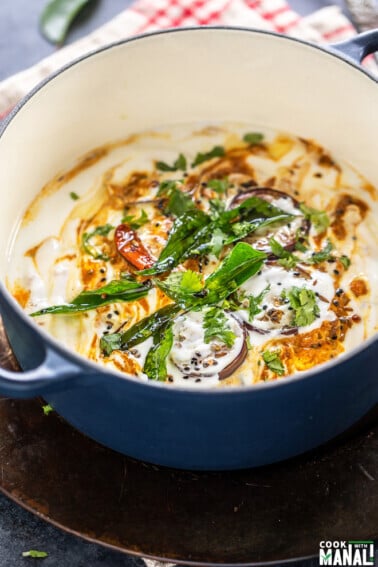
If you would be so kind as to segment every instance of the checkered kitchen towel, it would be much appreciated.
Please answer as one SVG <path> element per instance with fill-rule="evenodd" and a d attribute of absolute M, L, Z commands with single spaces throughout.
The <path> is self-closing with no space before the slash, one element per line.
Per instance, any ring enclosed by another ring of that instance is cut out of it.
<path fill-rule="evenodd" d="M 4 116 L 21 98 L 41 80 L 57 69 L 72 60 L 101 46 L 133 35 L 164 28 L 183 26 L 214 25 L 218 24 L 250 27 L 275 31 L 294 36 L 316 43 L 341 41 L 357 33 L 352 25 L 336 6 L 326 7 L 306 17 L 301 17 L 283 0 L 136 0 L 129 8 L 85 38 L 59 50 L 36 65 L 3 81 L 0 85 L 0 118 Z"/>

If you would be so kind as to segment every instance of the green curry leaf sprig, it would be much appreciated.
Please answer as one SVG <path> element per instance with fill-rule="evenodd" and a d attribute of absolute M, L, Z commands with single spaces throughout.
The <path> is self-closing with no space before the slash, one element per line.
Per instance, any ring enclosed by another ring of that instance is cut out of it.
<path fill-rule="evenodd" d="M 103 286 L 97 289 L 89 291 L 83 291 L 74 299 L 68 304 L 57 305 L 44 308 L 30 314 L 34 317 L 49 314 L 69 314 L 82 312 L 97 308 L 106 305 L 119 302 L 132 301 L 145 297 L 151 287 L 151 282 L 148 280 L 142 283 L 136 281 L 130 278 L 126 280 L 114 280 Z"/>

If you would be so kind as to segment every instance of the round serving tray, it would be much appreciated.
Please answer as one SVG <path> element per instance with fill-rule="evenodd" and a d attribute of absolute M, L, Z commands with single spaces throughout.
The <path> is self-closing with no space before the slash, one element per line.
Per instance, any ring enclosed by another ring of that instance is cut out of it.
<path fill-rule="evenodd" d="M 19 401 L 2 398 L 0 402 L 1 490 L 16 502 L 63 529 L 90 540 L 125 552 L 183 563 L 244 564 L 279 562 L 317 555 L 320 540 L 358 539 L 378 539 L 378 413 L 372 412 L 351 431 L 324 447 L 304 456 L 272 466 L 229 473 L 195 473 L 162 468 L 133 460 L 106 448 L 85 437 L 54 413 L 44 416 L 41 400 Z M 0 327 L 0 363 L 9 368 L 18 367 Z"/>

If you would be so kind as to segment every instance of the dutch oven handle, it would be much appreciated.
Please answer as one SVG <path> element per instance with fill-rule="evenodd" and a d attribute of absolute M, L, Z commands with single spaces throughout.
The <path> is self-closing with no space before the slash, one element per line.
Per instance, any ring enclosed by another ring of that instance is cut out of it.
<path fill-rule="evenodd" d="M 6 369 L 0 367 L 0 395 L 16 398 L 31 398 L 64 388 L 74 379 L 83 378 L 86 371 L 78 365 L 65 358 L 46 343 L 39 333 L 34 332 L 32 327 L 25 321 L 25 316 L 12 307 L 0 284 L 0 311 L 11 343 L 22 345 L 23 359 L 28 361 L 32 369 L 19 372 Z"/>
<path fill-rule="evenodd" d="M 359 63 L 368 55 L 378 51 L 378 29 L 365 32 L 345 41 L 329 45 L 330 48 L 339 52 L 340 52 L 356 62 Z"/>

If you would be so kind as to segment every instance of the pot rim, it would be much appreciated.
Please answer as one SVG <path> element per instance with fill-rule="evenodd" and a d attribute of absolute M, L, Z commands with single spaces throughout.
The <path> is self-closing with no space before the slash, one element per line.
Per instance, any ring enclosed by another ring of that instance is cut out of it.
<path fill-rule="evenodd" d="M 31 330 L 38 335 L 46 349 L 50 348 L 64 359 L 77 364 L 82 372 L 77 376 L 88 374 L 109 374 L 128 381 L 135 387 L 152 387 L 163 394 L 180 396 L 189 394 L 194 396 L 211 395 L 221 396 L 225 394 L 229 395 L 252 394 L 264 391 L 268 388 L 278 388 L 295 384 L 299 381 L 305 380 L 327 371 L 336 366 L 340 366 L 378 342 L 378 332 L 368 339 L 364 340 L 360 345 L 333 359 L 305 371 L 300 371 L 280 379 L 244 386 L 233 386 L 229 388 L 191 387 L 172 387 L 160 382 L 139 380 L 132 376 L 106 367 L 91 361 L 64 346 L 45 330 L 34 324 L 5 286 L 4 282 L 0 280 L 0 293 L 4 299 Z M 215 26 L 200 26 L 172 28 L 145 33 L 116 41 L 89 52 L 62 66 L 40 82 L 16 104 L 0 125 L 0 139 L 4 134 L 7 128 L 24 106 L 47 85 L 69 69 L 92 57 L 109 50 L 120 47 L 126 44 L 161 35 L 180 33 L 205 33 L 211 31 L 252 33 L 259 35 L 273 36 L 281 41 L 289 41 L 315 49 L 328 56 L 334 57 L 351 66 L 377 84 L 378 79 L 347 55 L 339 51 L 333 44 L 327 45 L 315 44 L 305 40 L 266 30 L 262 30 L 240 26 L 229 26 L 217 25 Z M 18 373 L 18 380 L 22 379 L 22 373 Z M 57 380 L 60 375 L 57 371 Z"/>

